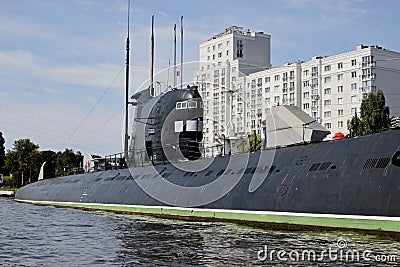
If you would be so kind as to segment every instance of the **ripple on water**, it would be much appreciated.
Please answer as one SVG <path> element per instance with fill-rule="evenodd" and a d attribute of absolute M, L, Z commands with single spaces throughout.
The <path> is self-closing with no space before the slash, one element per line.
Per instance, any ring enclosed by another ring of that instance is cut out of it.
<path fill-rule="evenodd" d="M 150 266 L 161 265 L 186 266 L 190 265 L 255 266 L 260 265 L 291 266 L 368 266 L 372 265 L 385 266 L 396 266 L 397 265 L 370 260 L 346 262 L 325 258 L 317 262 L 313 261 L 293 260 L 289 262 L 275 258 L 261 262 L 256 254 L 266 246 L 270 249 L 292 251 L 312 250 L 318 252 L 331 248 L 337 248 L 337 240 L 346 240 L 348 249 L 361 251 L 372 250 L 375 255 L 395 255 L 400 263 L 400 254 L 399 243 L 392 239 L 349 232 L 272 231 L 230 224 L 201 222 L 195 223 L 182 221 L 157 219 L 149 217 L 111 214 L 104 212 L 91 212 L 72 209 L 37 206 L 19 203 L 6 198 L 0 198 L 1 233 L 0 238 L 0 265 L 17 266 L 132 266 L 139 265 Z"/>

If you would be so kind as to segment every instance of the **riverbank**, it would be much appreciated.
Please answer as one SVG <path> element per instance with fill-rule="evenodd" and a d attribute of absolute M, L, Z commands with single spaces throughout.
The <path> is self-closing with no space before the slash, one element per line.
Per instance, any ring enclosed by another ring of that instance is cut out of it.
<path fill-rule="evenodd" d="M 0 197 L 14 197 L 15 195 L 15 190 L 11 189 L 7 190 L 8 189 L 0 189 Z"/>

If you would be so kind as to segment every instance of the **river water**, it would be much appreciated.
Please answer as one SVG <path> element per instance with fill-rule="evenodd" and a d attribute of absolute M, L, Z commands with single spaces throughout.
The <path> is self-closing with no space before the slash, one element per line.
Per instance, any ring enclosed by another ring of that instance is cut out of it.
<path fill-rule="evenodd" d="M 294 231 L 280 231 L 247 227 L 234 224 L 220 223 L 189 222 L 176 220 L 159 219 L 145 216 L 125 215 L 95 211 L 87 211 L 47 206 L 38 206 L 14 202 L 12 198 L 0 198 L 0 266 L 179 266 L 190 266 L 194 265 L 207 266 L 327 266 L 400 266 L 400 247 L 398 241 L 385 237 L 349 232 L 332 231 L 328 232 Z"/>

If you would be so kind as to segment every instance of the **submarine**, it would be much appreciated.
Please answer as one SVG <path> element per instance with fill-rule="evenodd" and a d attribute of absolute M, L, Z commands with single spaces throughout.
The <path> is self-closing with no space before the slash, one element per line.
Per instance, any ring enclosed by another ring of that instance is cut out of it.
<path fill-rule="evenodd" d="M 234 139 L 223 139 L 223 144 L 213 147 L 205 147 L 203 141 L 203 101 L 197 86 L 175 87 L 156 94 L 154 90 L 152 72 L 149 88 L 135 93 L 129 102 L 129 33 L 127 40 L 125 142 L 124 153 L 107 157 L 98 165 L 86 164 L 84 172 L 79 174 L 40 180 L 20 188 L 15 195 L 15 201 L 32 204 L 150 215 L 154 216 L 192 220 L 227 221 L 274 228 L 295 229 L 340 229 L 379 233 L 400 236 L 400 130 L 390 130 L 382 133 L 330 141 L 321 141 L 328 133 L 323 127 L 294 107 L 284 106 L 271 108 L 270 116 L 266 119 L 266 143 L 261 150 L 239 148 Z M 133 133 L 127 139 L 128 105 L 135 107 L 135 113 L 131 121 Z M 304 126 L 301 130 L 291 125 L 294 120 Z M 297 141 L 287 143 L 288 137 Z M 284 118 L 290 118 L 287 124 Z"/>
<path fill-rule="evenodd" d="M 155 97 L 151 96 L 149 89 L 134 94 L 133 99 L 137 105 L 129 151 L 116 160 L 109 158 L 104 170 L 87 172 L 80 174 L 41 180 L 20 188 L 15 195 L 15 201 L 36 204 L 146 214 L 170 218 L 229 221 L 288 228 L 318 228 L 347 229 L 395 234 L 400 234 L 400 130 L 391 130 L 377 134 L 324 142 L 312 142 L 247 152 L 208 153 L 201 143 L 203 128 L 203 101 L 195 85 L 184 89 L 169 90 Z M 110 165 L 111 160 L 117 164 Z"/>

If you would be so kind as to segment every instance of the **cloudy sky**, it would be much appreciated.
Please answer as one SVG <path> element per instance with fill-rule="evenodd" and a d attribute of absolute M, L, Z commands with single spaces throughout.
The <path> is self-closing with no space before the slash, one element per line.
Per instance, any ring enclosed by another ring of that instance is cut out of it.
<path fill-rule="evenodd" d="M 6 138 L 6 149 L 12 149 L 14 140 L 28 137 L 43 150 L 48 149 L 57 151 L 69 148 L 87 153 L 105 155 L 122 151 L 124 88 L 125 43 L 127 27 L 127 0 L 0 0 L 0 130 Z M 331 55 L 352 50 L 359 44 L 379 45 L 391 50 L 400 51 L 400 2 L 396 0 L 377 1 L 373 0 L 285 0 L 277 1 L 267 0 L 231 1 L 151 0 L 131 0 L 131 94 L 148 78 L 150 30 L 151 14 L 155 15 L 156 63 L 157 71 L 167 67 L 173 56 L 173 23 L 179 24 L 180 15 L 184 16 L 185 39 L 184 54 L 185 61 L 198 61 L 198 44 L 233 24 L 271 34 L 271 56 L 273 66 L 279 66 L 287 62 L 310 59 L 314 55 Z"/>

